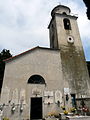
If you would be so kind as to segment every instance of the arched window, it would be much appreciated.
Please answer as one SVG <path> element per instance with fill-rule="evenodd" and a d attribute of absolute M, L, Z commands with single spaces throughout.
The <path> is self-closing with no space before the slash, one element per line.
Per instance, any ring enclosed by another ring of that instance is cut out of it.
<path fill-rule="evenodd" d="M 71 27 L 70 20 L 66 18 L 63 20 L 64 24 L 64 28 L 67 30 L 71 30 Z"/>
<path fill-rule="evenodd" d="M 39 75 L 33 75 L 28 79 L 28 83 L 33 84 L 45 84 L 45 81 L 43 77 Z"/>

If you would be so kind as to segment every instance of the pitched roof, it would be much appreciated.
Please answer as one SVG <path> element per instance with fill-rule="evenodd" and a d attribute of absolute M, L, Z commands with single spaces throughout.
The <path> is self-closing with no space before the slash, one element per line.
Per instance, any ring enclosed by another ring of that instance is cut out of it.
<path fill-rule="evenodd" d="M 39 49 L 37 48 L 41 49 L 54 50 L 55 51 L 60 49 L 47 48 L 43 47 L 36 46 L 38 47 L 35 47 L 24 52 L 12 57 L 8 58 L 2 61 L 7 62 L 11 61 L 9 60 L 13 60 L 13 59 L 21 56 L 33 51 L 34 50 Z"/>

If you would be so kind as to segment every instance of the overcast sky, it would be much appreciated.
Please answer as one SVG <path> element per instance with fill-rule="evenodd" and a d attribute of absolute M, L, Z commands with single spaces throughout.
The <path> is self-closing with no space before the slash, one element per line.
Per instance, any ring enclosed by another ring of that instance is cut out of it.
<path fill-rule="evenodd" d="M 36 46 L 49 47 L 49 36 L 47 27 L 51 18 L 51 14 L 50 16 L 51 11 L 55 6 L 59 4 L 66 5 L 71 8 L 72 13 L 77 14 L 78 14 L 78 23 L 81 37 L 83 44 L 84 49 L 87 61 L 88 60 L 90 60 L 90 22 L 87 18 L 86 13 L 86 8 L 82 0 L 0 0 L 0 51 L 5 48 L 10 50 L 13 55 L 15 55 L 27 50 Z"/>

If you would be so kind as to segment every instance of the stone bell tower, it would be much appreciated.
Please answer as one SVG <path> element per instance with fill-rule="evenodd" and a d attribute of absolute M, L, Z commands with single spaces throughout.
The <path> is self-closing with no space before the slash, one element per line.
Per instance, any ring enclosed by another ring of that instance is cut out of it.
<path fill-rule="evenodd" d="M 61 68 L 63 73 L 64 81 L 63 79 L 64 85 L 65 87 L 69 87 L 71 91 L 72 95 L 73 93 L 76 94 L 78 98 L 79 97 L 82 95 L 85 95 L 83 96 L 88 97 L 89 95 L 90 85 L 90 81 L 88 72 L 85 59 L 84 53 L 81 41 L 78 27 L 77 22 L 77 17 L 73 15 L 70 14 L 71 12 L 70 8 L 67 7 L 62 5 L 58 5 L 52 10 L 51 14 L 52 18 L 48 27 L 49 28 L 50 38 L 50 48 L 56 49 L 60 49 L 60 53 L 62 68 Z"/>

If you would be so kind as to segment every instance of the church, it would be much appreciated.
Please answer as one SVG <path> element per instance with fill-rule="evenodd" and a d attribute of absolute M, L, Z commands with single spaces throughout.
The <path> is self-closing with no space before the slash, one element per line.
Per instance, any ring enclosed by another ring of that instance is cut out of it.
<path fill-rule="evenodd" d="M 52 10 L 51 15 L 51 20 L 48 26 L 50 39 L 50 48 L 39 47 L 39 46 L 24 52 L 20 54 L 5 60 L 5 70 L 2 89 L 1 94 L 1 101 L 3 113 L 3 116 L 10 118 L 10 120 L 25 120 L 40 119 L 44 118 L 53 112 L 56 113 L 62 112 L 62 108 L 61 107 L 63 106 L 68 110 L 73 107 L 81 106 L 81 101 L 83 98 L 86 105 L 86 106 L 90 105 L 90 80 L 88 71 L 85 58 L 78 27 L 77 23 L 77 19 L 78 17 L 74 15 L 71 15 L 71 11 L 69 7 L 61 5 L 58 5 Z"/>

